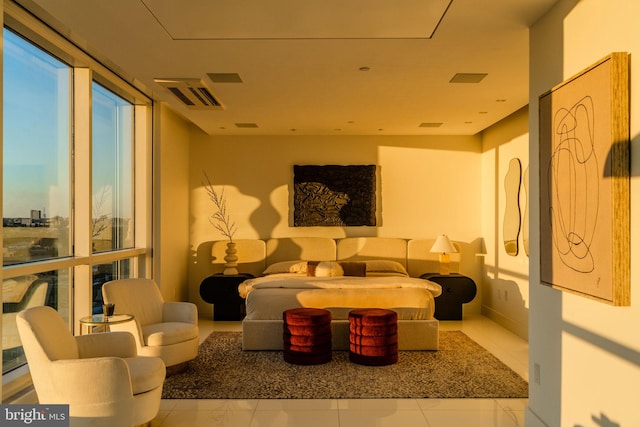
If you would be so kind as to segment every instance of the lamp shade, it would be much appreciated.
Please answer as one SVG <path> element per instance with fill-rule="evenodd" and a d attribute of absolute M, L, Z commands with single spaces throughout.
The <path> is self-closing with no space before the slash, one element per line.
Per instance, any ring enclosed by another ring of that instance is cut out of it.
<path fill-rule="evenodd" d="M 442 233 L 436 240 L 434 244 L 431 248 L 430 252 L 435 253 L 457 253 L 457 250 L 446 235 Z"/>

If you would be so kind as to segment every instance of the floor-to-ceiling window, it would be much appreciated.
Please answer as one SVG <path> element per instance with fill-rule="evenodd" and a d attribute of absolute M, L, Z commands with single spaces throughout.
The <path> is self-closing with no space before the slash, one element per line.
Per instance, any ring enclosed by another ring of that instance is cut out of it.
<path fill-rule="evenodd" d="M 150 272 L 150 157 L 151 101 L 86 53 L 20 9 L 5 9 L 5 26 L 3 30 L 2 153 L 2 286 L 2 363 L 3 381 L 25 371 L 25 360 L 15 325 L 15 316 L 18 311 L 33 305 L 49 305 L 58 311 L 73 330 L 78 328 L 78 318 L 100 311 L 102 302 L 101 287 L 105 281 L 127 277 L 148 276 Z M 3 399 L 8 393 L 3 386 Z"/>
<path fill-rule="evenodd" d="M 10 30 L 4 29 L 3 84 L 3 267 L 8 271 L 8 267 L 38 263 L 72 256 L 70 227 L 71 207 L 71 170 L 70 163 L 72 148 L 71 132 L 72 100 L 72 67 L 59 60 Z M 31 305 L 51 305 L 69 318 L 69 269 L 51 269 L 47 267 L 40 271 L 3 279 L 3 374 L 25 362 L 15 323 L 15 313 Z"/>
<path fill-rule="evenodd" d="M 106 252 L 134 247 L 134 185 L 133 177 L 134 153 L 133 149 L 134 133 L 134 109 L 131 103 L 96 82 L 91 85 L 92 99 L 92 192 L 91 234 L 93 253 Z M 107 264 L 95 265 L 93 271 L 93 313 L 100 313 L 102 304 L 101 284 L 116 277 L 122 278 L 129 277 L 129 264 L 128 259 Z"/>

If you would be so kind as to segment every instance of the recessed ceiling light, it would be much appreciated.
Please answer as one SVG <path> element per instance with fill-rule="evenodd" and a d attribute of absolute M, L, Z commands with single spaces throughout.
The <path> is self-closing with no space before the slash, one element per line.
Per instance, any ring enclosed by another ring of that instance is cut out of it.
<path fill-rule="evenodd" d="M 419 127 L 430 128 L 432 128 L 439 127 L 443 125 L 443 123 L 431 122 L 424 122 L 419 125 Z"/>
<path fill-rule="evenodd" d="M 451 78 L 450 83 L 478 83 L 484 79 L 488 74 L 486 73 L 457 73 Z"/>
<path fill-rule="evenodd" d="M 255 123 L 235 123 L 235 126 L 239 128 L 258 128 L 258 125 Z"/>
<path fill-rule="evenodd" d="M 243 82 L 239 74 L 235 73 L 207 73 L 208 77 L 210 78 L 212 82 L 217 83 L 241 83 Z"/>
<path fill-rule="evenodd" d="M 505 99 L 496 99 L 496 102 L 500 102 L 500 103 L 508 101 Z"/>
<path fill-rule="evenodd" d="M 488 112 L 486 111 L 480 111 L 479 114 L 488 114 Z"/>
<path fill-rule="evenodd" d="M 370 67 L 367 66 L 363 66 L 358 69 L 361 71 L 370 71 Z"/>

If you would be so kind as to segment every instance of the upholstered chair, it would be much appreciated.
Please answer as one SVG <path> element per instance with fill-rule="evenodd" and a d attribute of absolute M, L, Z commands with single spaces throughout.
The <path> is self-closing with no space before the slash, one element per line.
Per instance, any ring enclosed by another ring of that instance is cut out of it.
<path fill-rule="evenodd" d="M 160 357 L 165 363 L 167 367 L 168 375 L 178 372 L 186 368 L 186 363 L 197 356 L 199 340 L 198 319 L 197 307 L 193 303 L 185 302 L 165 302 L 157 284 L 152 279 L 135 278 L 116 280 L 105 283 L 102 288 L 103 299 L 105 303 L 115 303 L 115 313 L 133 314 L 136 321 L 110 326 L 111 330 L 121 330 L 130 332 L 134 335 L 140 355 Z"/>
<path fill-rule="evenodd" d="M 17 315 L 16 322 L 39 403 L 44 404 L 69 404 L 70 426 L 110 427 L 115 426 L 136 426 L 148 423 L 156 417 L 160 404 L 162 388 L 166 372 L 164 363 L 160 358 L 138 357 L 133 336 L 124 332 L 102 333 L 74 337 L 57 311 L 47 306 L 39 306 L 22 311 Z"/>

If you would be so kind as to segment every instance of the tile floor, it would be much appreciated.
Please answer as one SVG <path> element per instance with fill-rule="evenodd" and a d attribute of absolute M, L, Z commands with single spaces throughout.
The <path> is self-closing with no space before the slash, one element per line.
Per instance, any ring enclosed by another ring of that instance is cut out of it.
<path fill-rule="evenodd" d="M 163 400 L 157 417 L 152 423 L 152 427 L 190 427 L 205 426 L 210 427 L 370 427 L 515 427 L 524 425 L 524 413 L 528 399 L 367 399 L 275 400 Z M 461 330 L 490 351 L 524 378 L 528 380 L 528 343 L 485 317 L 476 316 L 460 321 L 448 321 L 439 323 L 441 330 Z M 215 330 L 241 330 L 240 322 L 215 322 L 202 318 L 200 324 L 201 340 Z"/>

